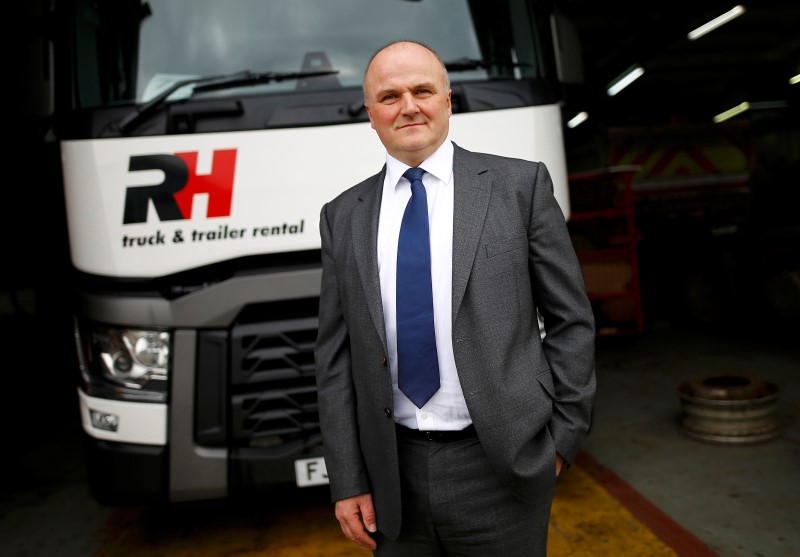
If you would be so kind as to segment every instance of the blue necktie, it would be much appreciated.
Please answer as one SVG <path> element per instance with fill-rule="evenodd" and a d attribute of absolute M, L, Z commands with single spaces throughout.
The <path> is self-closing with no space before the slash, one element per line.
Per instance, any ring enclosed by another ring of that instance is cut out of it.
<path fill-rule="evenodd" d="M 422 181 L 424 170 L 420 168 L 410 168 L 402 175 L 411 182 L 412 196 L 404 212 L 398 241 L 396 288 L 396 317 L 399 388 L 418 408 L 422 407 L 440 387 L 438 359 L 435 339 L 427 197 Z"/>

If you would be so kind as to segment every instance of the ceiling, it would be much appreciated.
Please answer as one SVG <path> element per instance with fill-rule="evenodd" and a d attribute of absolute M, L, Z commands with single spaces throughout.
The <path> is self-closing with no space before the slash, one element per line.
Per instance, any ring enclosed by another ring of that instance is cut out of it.
<path fill-rule="evenodd" d="M 744 0 L 745 13 L 695 41 L 688 40 L 686 33 L 732 8 L 736 1 L 698 0 L 693 1 L 677 0 L 661 3 L 588 0 L 563 0 L 558 3 L 560 12 L 574 23 L 580 41 L 584 73 L 584 83 L 567 87 L 567 110 L 577 112 L 585 109 L 595 121 L 610 127 L 636 125 L 657 125 L 678 122 L 711 122 L 715 115 L 744 101 L 762 103 L 778 101 L 778 107 L 757 112 L 797 123 L 800 84 L 789 85 L 789 78 L 800 73 L 800 1 Z M 640 78 L 612 98 L 605 93 L 608 84 L 635 63 L 646 71 Z M 749 118 L 754 118 L 757 110 L 751 110 Z"/>

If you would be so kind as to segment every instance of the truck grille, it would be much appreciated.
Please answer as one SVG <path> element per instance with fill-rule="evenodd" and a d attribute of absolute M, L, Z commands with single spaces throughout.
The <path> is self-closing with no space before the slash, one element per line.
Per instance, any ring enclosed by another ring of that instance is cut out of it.
<path fill-rule="evenodd" d="M 321 442 L 313 351 L 318 329 L 318 297 L 246 306 L 229 330 L 198 330 L 195 430 L 195 440 L 200 446 L 223 447 L 239 451 L 257 451 L 255 459 L 286 459 L 321 450 Z"/>
<path fill-rule="evenodd" d="M 236 326 L 231 333 L 231 432 L 233 443 L 248 446 L 270 446 L 313 437 L 318 441 L 319 425 L 313 349 L 317 333 L 318 321 L 317 316 Z"/>

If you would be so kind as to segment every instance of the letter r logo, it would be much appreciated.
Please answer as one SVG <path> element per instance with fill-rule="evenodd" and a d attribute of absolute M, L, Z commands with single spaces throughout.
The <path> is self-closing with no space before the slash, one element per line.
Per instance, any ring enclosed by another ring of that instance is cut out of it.
<path fill-rule="evenodd" d="M 209 197 L 206 218 L 230 216 L 236 159 L 236 149 L 213 151 L 212 173 L 200 176 L 196 172 L 198 152 L 189 152 L 136 156 L 130 157 L 129 171 L 160 170 L 166 175 L 161 184 L 127 187 L 123 219 L 123 224 L 142 223 L 146 222 L 149 203 L 151 200 L 160 221 L 191 219 L 194 194 L 206 193 Z"/>

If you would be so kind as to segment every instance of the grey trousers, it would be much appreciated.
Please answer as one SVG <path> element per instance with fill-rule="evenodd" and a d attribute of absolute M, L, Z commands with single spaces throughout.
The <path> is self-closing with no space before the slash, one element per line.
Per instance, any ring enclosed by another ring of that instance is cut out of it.
<path fill-rule="evenodd" d="M 553 492 L 543 493 L 539 503 L 528 504 L 516 499 L 492 470 L 477 438 L 446 443 L 413 438 L 399 438 L 398 443 L 401 478 L 403 511 L 401 532 L 398 540 L 390 540 L 379 533 L 375 535 L 378 545 L 374 555 L 382 557 L 546 557 L 547 533 Z"/>

